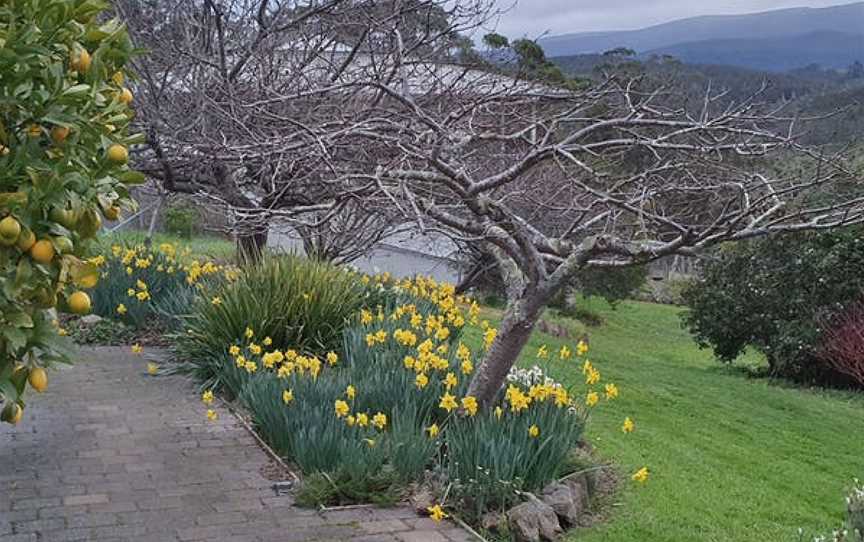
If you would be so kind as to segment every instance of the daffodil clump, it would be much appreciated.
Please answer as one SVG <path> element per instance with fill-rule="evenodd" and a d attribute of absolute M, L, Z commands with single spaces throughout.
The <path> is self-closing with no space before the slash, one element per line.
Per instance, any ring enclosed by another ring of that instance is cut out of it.
<path fill-rule="evenodd" d="M 190 248 L 171 243 L 163 243 L 150 249 L 142 244 L 132 245 L 114 243 L 89 261 L 99 269 L 101 279 L 94 294 L 94 312 L 100 316 L 117 319 L 137 327 L 145 325 L 157 316 L 164 320 L 172 320 L 175 315 L 187 312 L 192 301 L 197 296 L 205 296 L 219 282 L 236 280 L 240 273 L 238 268 L 193 256 Z"/>
<path fill-rule="evenodd" d="M 273 448 L 307 473 L 328 472 L 328 484 L 340 488 L 335 502 L 351 502 L 344 489 L 420 482 L 430 470 L 448 481 L 450 501 L 436 504 L 432 516 L 444 518 L 444 509 L 467 496 L 479 513 L 519 501 L 521 491 L 536 491 L 561 474 L 580 438 L 591 410 L 604 402 L 616 400 L 621 392 L 614 383 L 603 381 L 598 368 L 587 359 L 588 345 L 582 342 L 540 355 L 568 360 L 585 373 L 586 385 L 582 391 L 572 390 L 546 376 L 540 368 L 511 370 L 507 385 L 493 405 L 484 408 L 467 391 L 477 365 L 498 334 L 493 325 L 480 319 L 480 307 L 468 297 L 456 295 L 453 286 L 422 277 L 397 281 L 381 276 L 360 278 L 362 285 L 383 287 L 387 296 L 359 310 L 342 334 L 341 348 L 323 351 L 282 344 L 253 326 L 247 326 L 223 346 L 221 379 L 251 412 L 257 429 Z M 461 338 L 467 325 L 482 328 L 483 342 L 476 351 Z M 628 417 L 621 429 L 630 433 L 636 426 Z"/>

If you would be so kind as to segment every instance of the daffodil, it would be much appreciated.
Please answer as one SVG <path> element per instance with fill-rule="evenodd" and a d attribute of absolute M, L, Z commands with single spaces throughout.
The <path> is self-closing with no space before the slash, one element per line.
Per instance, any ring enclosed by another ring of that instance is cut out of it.
<path fill-rule="evenodd" d="M 152 376 L 156 375 L 158 373 L 159 367 L 156 363 L 151 362 L 147 364 L 147 373 Z"/>
<path fill-rule="evenodd" d="M 283 391 L 282 397 L 283 401 L 286 405 L 290 403 L 294 400 L 294 395 L 292 390 L 288 389 L 287 389 Z"/>
<path fill-rule="evenodd" d="M 415 384 L 418 389 L 422 389 L 426 387 L 429 381 L 428 377 L 423 373 L 418 373 L 415 378 Z"/>
<path fill-rule="evenodd" d="M 356 417 L 357 419 L 357 425 L 361 427 L 365 427 L 368 426 L 369 422 L 368 414 L 364 413 L 358 413 Z"/>
<path fill-rule="evenodd" d="M 377 428 L 381 430 L 385 429 L 387 422 L 387 417 L 384 413 L 378 412 L 373 416 L 372 420 L 372 424 Z"/>
<path fill-rule="evenodd" d="M 591 391 L 587 394 L 585 402 L 587 406 L 592 407 L 596 405 L 599 401 L 599 393 Z"/>
<path fill-rule="evenodd" d="M 136 343 L 131 346 L 131 349 L 132 353 L 136 354 L 140 354 L 143 352 L 143 348 L 140 344 Z"/>
<path fill-rule="evenodd" d="M 562 360 L 570 358 L 572 354 L 568 347 L 564 344 L 559 351 L 559 356 Z"/>
<path fill-rule="evenodd" d="M 528 433 L 531 438 L 536 438 L 540 435 L 540 431 L 539 427 L 535 424 L 535 425 L 530 426 L 528 430 Z"/>
<path fill-rule="evenodd" d="M 619 391 L 616 385 L 612 383 L 605 384 L 605 396 L 607 400 L 613 400 L 619 396 Z"/>
<path fill-rule="evenodd" d="M 635 429 L 635 424 L 630 417 L 626 417 L 623 423 L 621 428 L 623 433 L 632 433 Z"/>
<path fill-rule="evenodd" d="M 338 356 L 334 351 L 333 353 L 332 351 L 327 353 L 326 358 L 327 361 L 330 366 L 335 366 L 338 362 Z"/>
<path fill-rule="evenodd" d="M 212 409 L 208 409 L 206 413 L 207 419 L 210 421 L 214 421 L 218 419 L 218 415 L 216 411 Z"/>
<path fill-rule="evenodd" d="M 587 344 L 584 340 L 580 340 L 577 344 L 577 354 L 578 356 L 582 356 L 586 354 L 587 353 L 589 349 Z"/>
<path fill-rule="evenodd" d="M 450 412 L 458 407 L 458 404 L 456 400 L 456 397 L 451 394 L 445 392 L 445 393 L 441 398 L 439 405 L 439 407 L 449 412 Z"/>
<path fill-rule="evenodd" d="M 349 413 L 350 409 L 348 403 L 343 400 L 337 400 L 334 405 L 335 411 L 337 417 L 345 417 Z"/>
<path fill-rule="evenodd" d="M 429 512 L 429 516 L 434 522 L 439 522 L 448 517 L 441 506 L 438 504 L 427 508 L 427 511 Z"/>
<path fill-rule="evenodd" d="M 478 410 L 478 403 L 475 397 L 471 396 L 467 396 L 462 399 L 462 407 L 469 416 L 475 416 Z"/>
<path fill-rule="evenodd" d="M 428 432 L 430 438 L 434 438 L 440 433 L 440 429 L 438 425 L 434 423 L 425 430 Z"/>
<path fill-rule="evenodd" d="M 121 315 L 125 315 L 127 312 L 127 308 L 124 303 L 119 303 L 116 309 L 117 314 Z"/>
<path fill-rule="evenodd" d="M 215 306 L 219 306 L 223 304 L 221 297 L 217 296 L 214 296 L 211 300 L 211 304 Z"/>
<path fill-rule="evenodd" d="M 356 390 L 354 386 L 352 385 L 348 385 L 346 389 L 346 395 L 348 399 L 353 400 L 356 396 Z"/>
<path fill-rule="evenodd" d="M 213 403 L 214 399 L 214 395 L 212 391 L 213 390 L 208 390 L 202 393 L 202 402 L 207 405 L 209 405 Z"/>
<path fill-rule="evenodd" d="M 631 476 L 631 479 L 639 483 L 643 483 L 647 481 L 650 473 L 647 467 L 643 467 Z"/>
<path fill-rule="evenodd" d="M 456 376 L 453 372 L 448 372 L 444 380 L 445 387 L 448 391 L 458 384 L 458 380 Z"/>
<path fill-rule="evenodd" d="M 546 345 L 541 345 L 538 350 L 537 354 L 537 358 L 543 359 L 548 357 L 548 351 Z"/>

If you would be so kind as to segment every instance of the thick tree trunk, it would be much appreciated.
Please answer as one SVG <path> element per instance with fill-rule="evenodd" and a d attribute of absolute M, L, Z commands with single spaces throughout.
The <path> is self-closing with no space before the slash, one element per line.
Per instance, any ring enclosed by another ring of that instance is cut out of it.
<path fill-rule="evenodd" d="M 264 228 L 248 228 L 239 227 L 237 234 L 237 255 L 239 263 L 248 264 L 253 264 L 260 261 L 266 247 L 268 236 L 268 229 Z"/>
<path fill-rule="evenodd" d="M 529 291 L 521 298 L 508 304 L 503 321 L 498 329 L 497 337 L 481 362 L 471 382 L 467 394 L 475 397 L 482 406 L 490 405 L 503 385 L 510 369 L 514 364 L 530 337 L 535 325 L 540 318 L 549 296 L 544 292 Z"/>

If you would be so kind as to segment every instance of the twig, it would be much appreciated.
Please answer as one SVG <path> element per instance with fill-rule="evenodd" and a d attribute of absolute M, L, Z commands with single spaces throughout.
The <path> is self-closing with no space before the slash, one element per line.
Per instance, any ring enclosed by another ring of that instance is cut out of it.
<path fill-rule="evenodd" d="M 451 514 L 451 518 L 461 527 L 467 531 L 472 535 L 482 542 L 487 542 L 489 541 L 485 538 L 460 518 L 454 514 Z"/>

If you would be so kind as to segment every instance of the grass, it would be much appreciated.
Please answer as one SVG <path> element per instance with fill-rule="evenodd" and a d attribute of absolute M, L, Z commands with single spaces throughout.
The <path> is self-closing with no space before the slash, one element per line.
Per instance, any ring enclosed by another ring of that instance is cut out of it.
<path fill-rule="evenodd" d="M 153 236 L 152 245 L 156 247 L 163 243 L 172 243 L 184 247 L 190 247 L 193 256 L 201 258 L 211 258 L 223 262 L 229 262 L 234 260 L 236 253 L 235 244 L 228 238 L 210 235 L 199 235 L 188 238 L 157 232 Z M 143 244 L 146 232 L 135 230 L 126 230 L 108 234 L 100 237 L 100 242 L 109 248 L 113 243 Z"/>
<path fill-rule="evenodd" d="M 615 382 L 622 390 L 620 399 L 597 407 L 589 424 L 587 436 L 602 457 L 615 462 L 624 482 L 605 523 L 570 536 L 582 542 L 613 541 L 797 541 L 799 526 L 808 534 L 826 534 L 843 523 L 844 497 L 853 477 L 864 477 L 864 395 L 794 388 L 766 380 L 747 378 L 742 370 L 717 364 L 709 351 L 699 350 L 679 324 L 679 308 L 627 301 L 613 311 L 602 304 L 591 303 L 606 323 L 590 330 L 591 360 L 601 372 L 604 382 Z M 543 364 L 553 378 L 574 386 L 584 383 L 579 362 L 553 360 Z M 532 366 L 538 346 L 545 343 L 554 352 L 563 342 L 536 332 L 519 363 Z M 645 465 L 652 471 L 646 485 L 635 485 L 628 476 Z M 628 436 L 619 431 L 625 415 L 633 418 L 637 430 Z M 481 342 L 478 332 L 465 337 L 476 346 Z M 495 319 L 495 312 L 489 308 L 486 316 Z"/>

